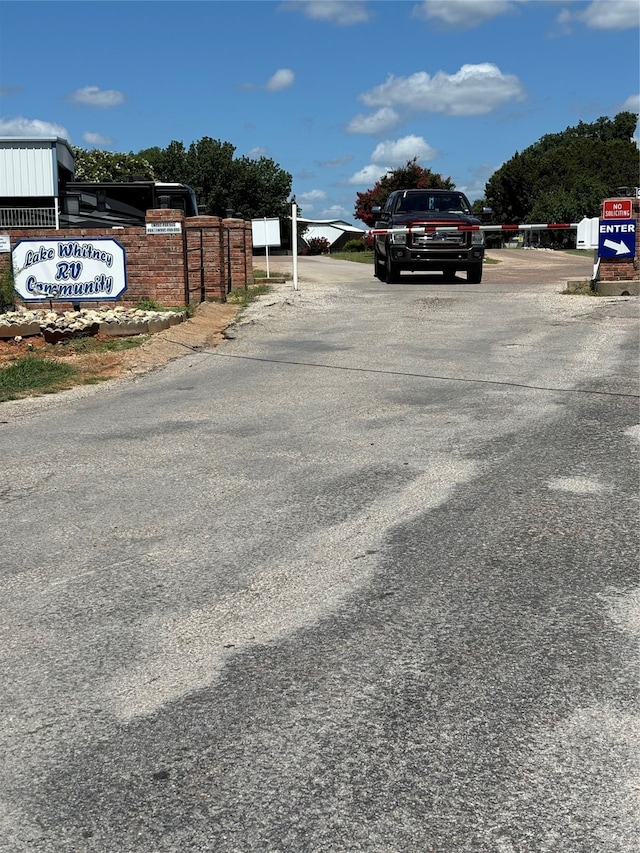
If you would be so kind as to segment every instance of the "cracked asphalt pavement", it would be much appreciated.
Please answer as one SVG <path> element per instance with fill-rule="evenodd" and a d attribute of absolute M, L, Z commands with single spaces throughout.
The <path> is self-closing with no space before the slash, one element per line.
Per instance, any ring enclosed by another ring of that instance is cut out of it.
<path fill-rule="evenodd" d="M 37 400 L 1 404 L 2 595 L 0 601 L 0 848 L 5 853 L 590 853 L 637 853 L 640 845 L 638 466 L 638 299 L 563 295 L 566 280 L 590 276 L 591 260 L 558 252 L 497 252 L 480 286 L 417 275 L 390 286 L 376 281 L 369 266 L 323 258 L 300 258 L 300 289 L 287 282 L 249 306 L 216 347 L 190 353 L 153 372 Z"/>

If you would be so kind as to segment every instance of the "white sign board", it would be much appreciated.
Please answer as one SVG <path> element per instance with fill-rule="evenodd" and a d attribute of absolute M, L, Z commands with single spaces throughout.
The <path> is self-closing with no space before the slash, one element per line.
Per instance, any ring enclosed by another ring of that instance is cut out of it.
<path fill-rule="evenodd" d="M 10 234 L 0 234 L 0 252 L 5 253 L 9 253 L 11 249 L 10 244 Z"/>
<path fill-rule="evenodd" d="M 279 247 L 281 244 L 280 229 L 280 222 L 279 218 L 274 218 L 270 219 L 265 218 L 261 219 L 252 219 L 252 240 L 254 248 L 271 247 Z"/>
<path fill-rule="evenodd" d="M 12 255 L 15 289 L 19 296 L 26 301 L 56 300 L 69 302 L 115 300 L 127 289 L 125 249 L 117 240 L 106 238 L 86 239 L 85 238 L 47 240 L 31 239 L 20 240 L 15 246 Z"/>
<path fill-rule="evenodd" d="M 181 222 L 154 222 L 152 223 L 146 223 L 146 234 L 177 234 L 182 233 L 182 226 Z"/>

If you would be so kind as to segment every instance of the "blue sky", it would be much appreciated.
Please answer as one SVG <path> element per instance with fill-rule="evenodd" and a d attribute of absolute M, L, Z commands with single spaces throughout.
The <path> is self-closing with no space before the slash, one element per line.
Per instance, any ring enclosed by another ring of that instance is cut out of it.
<path fill-rule="evenodd" d="M 487 178 L 504 162 L 545 134 L 626 110 L 639 111 L 639 0 L 347 0 L 218 0 L 39 2 L 0 2 L 0 136 L 61 136 L 82 147 L 125 152 L 182 141 L 186 146 L 206 135 L 235 145 L 236 156 L 268 156 L 293 175 L 293 190 L 304 217 L 353 220 L 356 192 L 368 189 L 387 171 L 417 156 L 419 164 L 450 179 L 473 200 L 482 196 Z"/>

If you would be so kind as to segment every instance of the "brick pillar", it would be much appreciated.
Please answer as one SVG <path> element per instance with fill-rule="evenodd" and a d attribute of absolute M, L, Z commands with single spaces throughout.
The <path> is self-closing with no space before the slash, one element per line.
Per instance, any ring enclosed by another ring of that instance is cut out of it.
<path fill-rule="evenodd" d="M 249 281 L 253 279 L 252 242 L 252 231 L 251 222 L 240 219 L 225 219 L 222 224 L 225 232 L 225 253 L 228 290 L 246 288 Z"/>
<path fill-rule="evenodd" d="M 151 209 L 146 212 L 146 233 L 134 256 L 128 257 L 128 265 L 131 272 L 143 275 L 144 281 L 149 297 L 164 305 L 186 304 L 186 276 L 184 242 L 184 229 L 185 217 L 183 211 L 168 209 Z"/>
<path fill-rule="evenodd" d="M 213 301 L 226 301 L 224 246 L 224 231 L 221 218 L 212 216 L 189 217 L 185 223 L 186 249 L 190 302 Z"/>

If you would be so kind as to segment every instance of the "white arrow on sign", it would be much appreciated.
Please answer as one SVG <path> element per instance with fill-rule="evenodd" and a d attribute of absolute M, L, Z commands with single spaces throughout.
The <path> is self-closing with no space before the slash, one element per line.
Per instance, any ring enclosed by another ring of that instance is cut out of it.
<path fill-rule="evenodd" d="M 617 255 L 622 254 L 626 254 L 630 253 L 630 249 L 625 243 L 621 241 L 616 243 L 616 242 L 609 240 L 604 240 L 604 247 L 615 250 Z"/>

